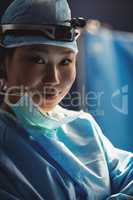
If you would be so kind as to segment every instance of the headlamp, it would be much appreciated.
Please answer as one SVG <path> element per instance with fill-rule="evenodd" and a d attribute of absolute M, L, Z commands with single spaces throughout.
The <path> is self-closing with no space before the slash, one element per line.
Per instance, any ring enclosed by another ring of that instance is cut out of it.
<path fill-rule="evenodd" d="M 5 24 L 0 26 L 0 30 L 1 42 L 1 44 L 3 39 L 8 33 L 8 35 L 21 36 L 40 36 L 44 36 L 49 38 L 52 40 L 62 41 L 71 42 L 75 40 L 79 36 L 80 32 L 76 29 L 73 27 L 58 25 L 30 25 L 24 24 L 22 25 L 18 24 Z"/>
<path fill-rule="evenodd" d="M 0 38 L 1 44 L 4 37 L 5 36 L 8 34 L 8 35 L 21 36 L 43 36 L 50 38 L 52 40 L 62 41 L 71 42 L 77 39 L 80 34 L 80 32 L 78 28 L 82 28 L 85 26 L 86 22 L 87 21 L 83 18 L 72 18 L 70 21 L 66 21 L 70 23 L 70 26 L 60 25 L 46 25 L 48 24 L 40 25 L 22 24 L 4 24 L 0 25 Z"/>

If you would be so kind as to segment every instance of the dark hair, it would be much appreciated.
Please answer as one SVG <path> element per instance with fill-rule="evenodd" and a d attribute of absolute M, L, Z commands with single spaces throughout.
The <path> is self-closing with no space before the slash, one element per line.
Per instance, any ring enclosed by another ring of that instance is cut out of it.
<path fill-rule="evenodd" d="M 15 51 L 15 48 L 8 48 L 0 47 L 0 78 L 2 78 L 6 79 L 7 78 L 6 74 L 5 61 L 5 60 L 7 57 L 12 58 L 13 55 Z"/>

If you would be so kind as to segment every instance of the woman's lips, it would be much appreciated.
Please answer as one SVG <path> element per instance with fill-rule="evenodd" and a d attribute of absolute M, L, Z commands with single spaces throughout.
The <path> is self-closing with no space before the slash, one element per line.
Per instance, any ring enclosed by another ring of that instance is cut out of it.
<path fill-rule="evenodd" d="M 49 92 L 45 92 L 47 93 L 42 93 L 42 94 L 45 99 L 51 101 L 49 100 L 53 100 L 57 99 L 57 97 L 62 93 L 60 92 L 55 92 L 57 93 Z"/>
<path fill-rule="evenodd" d="M 47 94 L 47 92 L 44 96 L 46 100 L 55 100 L 57 97 L 57 95 L 51 94 Z"/>
<path fill-rule="evenodd" d="M 43 97 L 42 98 L 47 101 L 52 101 L 57 99 L 62 93 L 62 91 L 54 88 L 45 88 L 45 90 L 39 90 L 38 88 L 37 92 L 33 93 L 35 94 L 36 97 L 36 94 L 39 98 Z"/>

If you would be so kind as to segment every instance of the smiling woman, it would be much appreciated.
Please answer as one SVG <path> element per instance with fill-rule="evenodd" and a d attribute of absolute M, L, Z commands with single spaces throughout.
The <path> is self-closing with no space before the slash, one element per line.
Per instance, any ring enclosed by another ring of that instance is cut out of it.
<path fill-rule="evenodd" d="M 56 106 L 69 91 L 75 79 L 76 71 L 75 66 L 76 56 L 75 52 L 67 48 L 55 46 L 41 45 L 34 45 L 29 46 L 25 46 L 16 48 L 14 53 L 12 57 L 7 57 L 5 61 L 6 65 L 6 71 L 8 71 L 7 76 L 8 81 L 7 84 L 7 88 L 13 87 L 13 91 L 10 90 L 10 94 L 8 98 L 12 104 L 19 100 L 19 96 L 14 95 L 10 97 L 11 94 L 15 92 L 15 86 L 17 91 L 19 87 L 24 86 L 28 93 L 30 93 L 35 104 L 39 106 L 44 112 L 50 110 Z M 4 104 L 5 109 L 7 104 Z"/>
<path fill-rule="evenodd" d="M 64 97 L 69 91 L 76 77 L 76 57 L 78 52 L 77 43 L 77 38 L 82 28 L 85 24 L 85 20 L 81 18 L 71 19 L 71 13 L 68 4 L 66 0 L 15 0 L 7 9 L 2 18 L 1 23 L 1 36 L 2 34 L 1 47 L 3 50 L 3 55 L 1 60 L 3 67 L 5 76 L 6 88 L 3 102 L 0 113 L 0 200 L 66 200 L 91 200 L 132 199 L 133 195 L 132 184 L 133 175 L 132 166 L 133 157 L 132 153 L 122 151 L 114 147 L 103 134 L 101 130 L 91 115 L 82 111 L 79 112 L 67 110 L 58 105 Z"/>

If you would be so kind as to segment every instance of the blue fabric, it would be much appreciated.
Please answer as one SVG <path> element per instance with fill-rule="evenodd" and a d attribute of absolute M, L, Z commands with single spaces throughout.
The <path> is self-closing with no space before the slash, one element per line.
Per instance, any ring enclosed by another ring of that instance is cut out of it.
<path fill-rule="evenodd" d="M 65 42 L 61 41 L 51 40 L 45 37 L 41 36 L 26 36 L 22 37 L 24 36 L 19 37 L 7 35 L 4 39 L 3 42 L 3 46 L 7 48 L 19 47 L 23 46 L 32 45 L 38 45 L 40 44 L 45 45 L 49 45 L 62 47 L 70 49 L 75 52 L 77 53 L 78 51 L 77 43 L 76 41 L 70 42 Z"/>
<path fill-rule="evenodd" d="M 69 6 L 66 0 L 57 0 L 59 1 L 47 0 L 14 0 L 6 10 L 1 20 L 1 24 L 18 24 L 39 25 L 51 25 L 49 24 L 56 25 L 63 25 L 70 26 L 70 23 L 66 22 L 67 20 L 71 20 L 71 14 Z M 2 42 L 3 46 L 7 48 L 17 47 L 29 45 L 34 45 L 38 44 L 51 45 L 69 48 L 75 52 L 78 52 L 78 49 L 76 41 L 68 42 L 61 41 L 51 40 L 48 38 L 41 36 L 17 36 L 9 35 L 7 34 L 4 38 Z"/>
<path fill-rule="evenodd" d="M 55 133 L 53 138 L 44 133 L 42 134 L 39 128 L 32 126 L 26 130 L 22 128 L 21 121 L 17 121 L 7 114 L 2 112 L 0 116 L 1 135 L 4 135 L 4 138 L 8 138 L 7 135 L 7 131 L 13 134 L 15 132 L 19 135 L 21 131 L 22 135 L 28 134 L 31 139 L 31 141 L 37 143 L 44 153 L 42 154 L 46 159 L 47 155 L 54 161 L 51 165 L 57 168 L 56 164 L 64 170 L 64 174 L 67 174 L 73 182 L 77 184 L 78 188 L 82 188 L 84 195 L 84 199 L 82 196 L 81 200 L 85 199 L 90 200 L 101 200 L 105 199 L 110 200 L 114 198 L 121 200 L 123 197 L 127 200 L 133 198 L 133 154 L 125 151 L 120 150 L 114 147 L 103 134 L 101 130 L 91 115 L 83 112 L 70 122 L 61 125 L 55 129 L 50 130 Z M 69 116 L 73 112 L 61 108 L 63 114 Z M 79 197 L 74 197 L 73 200 L 80 199 L 80 194 Z M 5 132 L 4 126 L 7 127 Z M 9 145 L 10 147 L 10 140 L 8 140 Z M 16 139 L 13 136 L 9 138 L 11 138 Z M 23 162 L 21 164 L 23 167 Z M 80 191 L 82 189 L 77 189 Z M 34 170 L 31 172 L 34 173 Z M 58 195 L 60 196 L 60 192 Z M 18 154 L 19 157 L 19 151 Z"/>
<path fill-rule="evenodd" d="M 63 23 L 67 25 L 69 23 L 64 21 L 69 20 L 71 19 L 71 14 L 69 6 L 66 0 L 23 0 L 14 0 L 9 6 L 2 17 L 2 24 L 47 24 L 61 24 Z"/>
<path fill-rule="evenodd" d="M 81 56 L 80 61 L 80 69 L 82 66 L 83 70 L 79 77 L 83 79 L 81 86 L 83 90 L 83 100 L 88 97 L 88 101 L 83 102 L 83 106 L 84 110 L 92 114 L 96 119 L 98 123 L 103 130 L 106 135 L 116 147 L 129 151 L 133 151 L 133 146 L 132 142 L 133 140 L 132 131 L 133 127 L 132 118 L 133 108 L 132 104 L 133 98 L 133 92 L 132 88 L 133 84 L 133 44 L 133 33 L 120 32 L 101 28 L 93 34 L 89 32 L 85 32 L 82 36 L 81 41 L 81 47 L 83 56 Z"/>
<path fill-rule="evenodd" d="M 62 124 L 66 123 L 73 120 L 73 119 L 77 118 L 78 114 L 79 113 L 71 112 L 71 116 L 66 116 L 59 114 L 62 111 L 58 105 L 51 111 L 53 112 L 45 113 L 40 110 L 38 105 L 33 103 L 31 96 L 26 93 L 19 99 L 19 100 L 16 104 L 12 104 L 11 108 L 14 112 L 19 120 L 20 120 L 24 127 L 31 126 L 37 127 L 41 129 L 43 132 L 43 128 L 48 130 L 57 128 Z"/>

